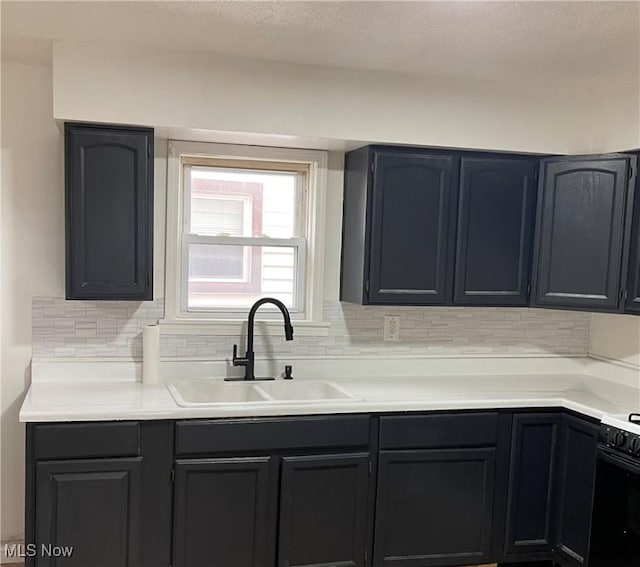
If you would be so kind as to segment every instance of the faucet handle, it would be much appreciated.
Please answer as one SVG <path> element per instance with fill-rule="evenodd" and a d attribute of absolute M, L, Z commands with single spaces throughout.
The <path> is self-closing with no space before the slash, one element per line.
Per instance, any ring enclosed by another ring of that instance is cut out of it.
<path fill-rule="evenodd" d="M 293 379 L 292 372 L 292 366 L 290 365 L 285 365 L 283 379 L 289 379 L 287 380 Z"/>
<path fill-rule="evenodd" d="M 233 351 L 232 362 L 233 366 L 237 366 L 241 365 L 242 361 L 242 359 L 238 358 L 237 353 L 237 344 L 233 344 Z"/>

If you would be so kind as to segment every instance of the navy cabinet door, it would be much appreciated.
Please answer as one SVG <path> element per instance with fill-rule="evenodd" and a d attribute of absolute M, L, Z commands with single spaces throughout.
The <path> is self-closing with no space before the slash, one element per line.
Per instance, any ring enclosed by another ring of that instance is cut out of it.
<path fill-rule="evenodd" d="M 73 547 L 72 554 L 66 557 L 49 557 L 40 553 L 35 560 L 35 567 L 137 567 L 139 562 L 141 466 L 142 458 L 136 458 L 54 461 L 38 462 L 36 469 L 36 543 L 40 551 L 45 546 Z"/>
<path fill-rule="evenodd" d="M 234 458 L 177 460 L 175 466 L 174 511 L 174 567 L 272 567 L 275 561 L 274 544 L 276 532 L 274 519 L 271 511 L 275 509 L 273 499 L 277 492 L 276 478 L 271 457 Z"/>
<path fill-rule="evenodd" d="M 461 163 L 460 191 L 458 213 L 454 297 L 454 302 L 460 304 L 489 305 L 527 305 L 535 208 L 537 160 L 477 158 L 463 157 Z"/>
<path fill-rule="evenodd" d="M 563 416 L 561 424 L 561 444 L 560 451 L 558 511 L 557 530 L 557 552 L 562 559 L 562 565 L 574 567 L 586 565 L 588 561 L 596 467 L 597 442 L 599 429 L 596 424 L 571 416 Z"/>
<path fill-rule="evenodd" d="M 455 565 L 491 562 L 491 548 L 495 474 L 495 448 L 470 448 L 465 449 L 405 451 L 384 451 L 380 453 L 374 544 L 374 567 L 409 566 L 413 567 Z"/>
<path fill-rule="evenodd" d="M 374 165 L 369 278 L 369 303 L 420 304 L 424 305 L 443 304 L 451 301 L 451 280 L 453 262 L 459 159 L 455 157 L 385 151 L 375 151 L 373 155 Z"/>
<path fill-rule="evenodd" d="M 551 552 L 554 544 L 553 515 L 554 482 L 558 434 L 558 415 L 542 413 L 540 414 L 520 414 L 513 417 L 512 442 L 507 509 L 507 520 L 505 540 L 505 554 L 519 554 Z"/>
<path fill-rule="evenodd" d="M 153 131 L 148 129 L 133 129 L 67 124 L 65 130 L 66 224 L 66 299 L 108 299 L 141 300 L 152 299 L 153 243 Z"/>
<path fill-rule="evenodd" d="M 626 301 L 625 310 L 629 313 L 640 314 L 640 188 L 640 178 L 636 177 L 636 183 L 633 212 L 631 219 L 631 236 Z"/>
<path fill-rule="evenodd" d="M 537 264 L 534 281 L 534 304 L 538 306 L 609 311 L 619 311 L 622 284 L 626 276 L 625 244 L 625 222 L 629 180 L 636 157 L 615 155 L 617 156 L 556 158 L 541 160 L 541 166 L 536 237 L 536 252 Z"/>
<path fill-rule="evenodd" d="M 282 463 L 278 567 L 327 566 L 343 565 L 356 567 L 364 565 L 367 542 L 369 487 L 369 453 L 364 453 L 317 456 L 284 457 Z"/>

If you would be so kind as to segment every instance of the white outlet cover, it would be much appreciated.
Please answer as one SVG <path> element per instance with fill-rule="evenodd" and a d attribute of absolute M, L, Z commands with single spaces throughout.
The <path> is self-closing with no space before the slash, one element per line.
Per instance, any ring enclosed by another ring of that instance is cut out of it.
<path fill-rule="evenodd" d="M 400 337 L 400 316 L 385 316 L 384 323 L 384 341 L 399 341 Z"/>

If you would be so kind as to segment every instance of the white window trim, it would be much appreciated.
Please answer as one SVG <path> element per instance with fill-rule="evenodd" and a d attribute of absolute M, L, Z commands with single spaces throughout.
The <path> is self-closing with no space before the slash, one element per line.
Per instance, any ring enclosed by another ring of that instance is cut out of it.
<path fill-rule="evenodd" d="M 166 224 L 165 285 L 165 317 L 160 323 L 162 332 L 173 334 L 242 335 L 246 324 L 246 314 L 222 318 L 208 313 L 183 313 L 179 265 L 184 259 L 182 236 L 183 210 L 181 156 L 262 161 L 278 161 L 307 164 L 309 168 L 306 227 L 307 245 L 298 248 L 299 260 L 303 262 L 305 309 L 304 313 L 292 313 L 295 335 L 327 336 L 329 324 L 322 321 L 326 225 L 326 206 L 328 155 L 326 151 L 195 142 L 168 141 Z M 258 332 L 276 335 L 284 335 L 281 317 L 262 309 L 259 313 L 260 324 L 255 326 Z M 271 246 L 275 239 L 268 239 Z M 256 245 L 256 239 L 252 237 L 252 243 Z"/>

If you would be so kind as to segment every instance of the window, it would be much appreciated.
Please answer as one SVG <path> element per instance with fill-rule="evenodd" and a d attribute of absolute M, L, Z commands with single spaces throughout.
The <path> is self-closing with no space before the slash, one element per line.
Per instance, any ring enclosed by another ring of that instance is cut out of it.
<path fill-rule="evenodd" d="M 310 323 L 319 321 L 321 306 L 321 289 L 324 233 L 324 181 L 326 173 L 326 152 L 179 142 L 170 142 L 167 215 L 166 311 L 169 322 L 218 321 L 246 318 L 249 307 L 260 297 L 276 297 L 286 305 L 295 319 Z"/>

